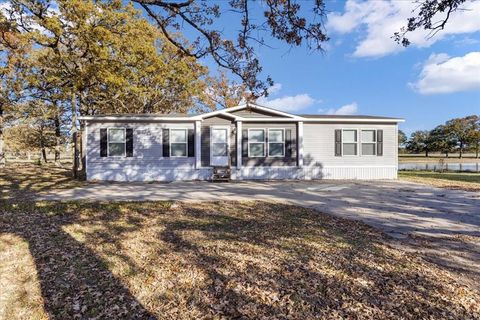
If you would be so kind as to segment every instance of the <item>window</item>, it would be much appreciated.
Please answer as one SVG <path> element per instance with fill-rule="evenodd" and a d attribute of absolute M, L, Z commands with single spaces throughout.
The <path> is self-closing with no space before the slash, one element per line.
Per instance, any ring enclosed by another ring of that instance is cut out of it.
<path fill-rule="evenodd" d="M 228 155 L 228 129 L 224 128 L 212 128 L 212 133 L 211 137 L 212 141 L 212 156 L 220 157 L 224 157 Z"/>
<path fill-rule="evenodd" d="M 343 155 L 357 155 L 357 130 L 353 129 L 354 130 L 343 130 L 342 133 L 342 139 Z"/>
<path fill-rule="evenodd" d="M 125 129 L 123 128 L 108 128 L 108 156 L 125 156 L 126 148 L 126 142 Z"/>
<path fill-rule="evenodd" d="M 187 157 L 187 129 L 170 129 L 170 153 L 171 157 Z"/>
<path fill-rule="evenodd" d="M 361 133 L 361 147 L 362 155 L 375 155 L 376 153 L 376 131 L 374 130 L 362 130 Z"/>
<path fill-rule="evenodd" d="M 265 130 L 263 129 L 249 129 L 248 132 L 248 153 L 249 157 L 265 157 Z"/>
<path fill-rule="evenodd" d="M 269 129 L 268 132 L 268 156 L 275 157 L 283 157 L 285 154 L 285 134 L 284 129 Z"/>

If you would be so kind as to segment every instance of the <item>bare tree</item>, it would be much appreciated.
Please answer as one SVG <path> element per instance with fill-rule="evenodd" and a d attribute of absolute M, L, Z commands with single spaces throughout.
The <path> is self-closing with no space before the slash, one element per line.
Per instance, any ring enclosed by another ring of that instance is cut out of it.
<path fill-rule="evenodd" d="M 302 2 L 293 0 L 266 0 L 262 1 L 244 0 L 235 0 L 225 1 L 220 6 L 218 2 L 200 0 L 133 0 L 141 5 L 146 12 L 156 23 L 167 39 L 180 50 L 184 55 L 197 58 L 210 57 L 220 66 L 230 71 L 239 77 L 248 90 L 257 96 L 267 94 L 266 89 L 274 83 L 268 76 L 265 81 L 257 79 L 262 69 L 254 49 L 255 44 L 266 45 L 263 35 L 267 34 L 271 37 L 281 40 L 293 46 L 299 46 L 306 42 L 310 49 L 323 51 L 322 45 L 328 38 L 323 27 L 323 20 L 325 16 L 324 0 L 315 0 Z M 235 39 L 225 38 L 223 30 L 213 25 L 227 12 L 239 14 L 238 31 Z M 176 40 L 174 36 L 176 32 L 183 31 L 188 28 L 194 34 L 187 45 Z M 258 12 L 258 9 L 263 10 L 261 18 L 252 18 L 253 12 Z M 308 19 L 301 14 L 308 11 Z M 311 10 L 303 10 L 307 6 Z"/>

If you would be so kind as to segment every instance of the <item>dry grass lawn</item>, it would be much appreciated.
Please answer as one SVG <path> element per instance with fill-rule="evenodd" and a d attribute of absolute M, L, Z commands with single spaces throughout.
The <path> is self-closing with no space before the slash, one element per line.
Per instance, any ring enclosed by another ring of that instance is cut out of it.
<path fill-rule="evenodd" d="M 190 204 L 165 202 L 121 203 L 37 202 L 21 197 L 43 187 L 45 182 L 37 184 L 34 177 L 23 172 L 21 177 L 0 177 L 4 198 L 0 202 L 0 319 L 99 319 L 219 319 L 232 318 L 255 319 L 316 319 L 320 318 L 385 319 L 397 318 L 414 319 L 480 319 L 480 293 L 460 284 L 452 273 L 424 260 L 416 254 L 391 247 L 381 233 L 359 222 L 345 220 L 321 214 L 316 211 L 283 204 L 263 202 L 222 202 Z"/>
<path fill-rule="evenodd" d="M 429 171 L 399 171 L 399 178 L 403 180 L 431 185 L 436 187 L 469 191 L 480 191 L 480 173 L 452 172 L 444 172 L 444 173 Z"/>

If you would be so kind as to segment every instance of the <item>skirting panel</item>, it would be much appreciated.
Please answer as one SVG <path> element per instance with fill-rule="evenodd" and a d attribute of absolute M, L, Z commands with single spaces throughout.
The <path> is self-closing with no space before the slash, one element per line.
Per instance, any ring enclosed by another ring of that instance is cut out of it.
<path fill-rule="evenodd" d="M 185 168 L 139 168 L 127 168 L 111 170 L 98 170 L 88 169 L 87 176 L 87 180 L 112 181 L 175 181 L 208 180 L 211 176 L 212 170 L 208 168 L 203 169 Z"/>
<path fill-rule="evenodd" d="M 305 167 L 301 168 L 295 167 L 245 167 L 240 169 L 232 168 L 231 180 L 307 180 L 328 179 L 363 180 L 386 179 L 397 179 L 397 168 L 393 166 L 391 167 Z M 122 168 L 108 169 L 103 169 L 100 167 L 93 169 L 89 167 L 87 175 L 88 180 L 113 181 L 168 181 L 209 180 L 212 175 L 212 168 L 206 168 L 197 169 L 191 168 L 169 168 L 147 167 L 127 166 Z"/>
<path fill-rule="evenodd" d="M 241 180 L 283 180 L 287 179 L 298 180 L 337 179 L 353 180 L 358 179 L 364 180 L 385 179 L 397 179 L 397 169 L 394 165 L 390 167 L 305 167 L 301 168 L 295 167 L 246 167 L 239 169 L 234 169 L 232 173 L 232 179 Z"/>

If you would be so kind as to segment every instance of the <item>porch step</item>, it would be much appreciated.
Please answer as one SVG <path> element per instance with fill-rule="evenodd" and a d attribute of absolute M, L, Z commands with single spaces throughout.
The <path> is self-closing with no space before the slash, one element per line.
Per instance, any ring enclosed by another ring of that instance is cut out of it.
<path fill-rule="evenodd" d="M 213 169 L 212 182 L 226 182 L 230 181 L 231 174 L 231 170 L 230 167 L 214 167 Z"/>

